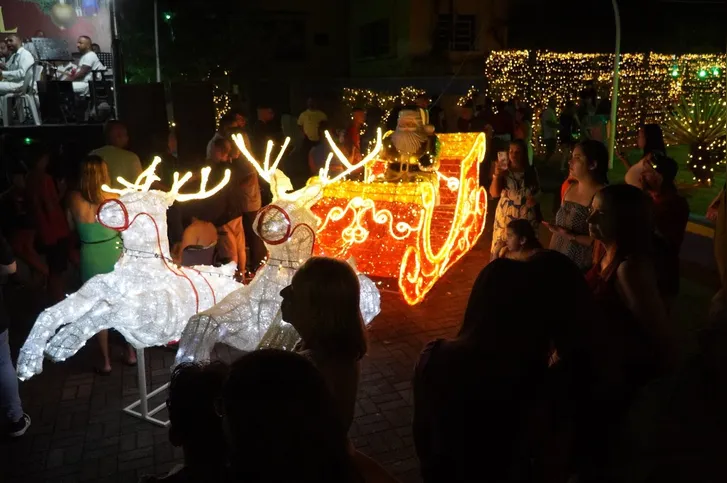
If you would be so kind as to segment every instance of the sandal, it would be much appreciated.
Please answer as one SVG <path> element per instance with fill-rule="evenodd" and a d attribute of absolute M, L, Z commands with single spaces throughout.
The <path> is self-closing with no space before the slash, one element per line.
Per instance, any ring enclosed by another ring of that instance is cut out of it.
<path fill-rule="evenodd" d="M 97 367 L 94 368 L 94 373 L 100 376 L 108 376 L 111 374 L 112 370 L 113 369 L 110 369 L 107 371 L 101 368 Z"/>

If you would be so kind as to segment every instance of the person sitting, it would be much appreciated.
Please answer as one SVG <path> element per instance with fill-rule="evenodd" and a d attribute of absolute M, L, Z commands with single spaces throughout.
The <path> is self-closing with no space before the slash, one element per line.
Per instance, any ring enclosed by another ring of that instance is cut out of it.
<path fill-rule="evenodd" d="M 11 55 L 6 42 L 0 42 L 0 63 L 5 64 L 9 59 Z"/>
<path fill-rule="evenodd" d="M 140 483 L 183 483 L 224 481 L 227 473 L 227 448 L 220 418 L 216 412 L 215 403 L 221 397 L 223 385 L 228 373 L 228 365 L 218 361 L 205 365 L 190 363 L 183 363 L 176 367 L 172 374 L 166 402 L 170 424 L 168 436 L 172 446 L 183 448 L 184 464 L 175 467 L 164 477 L 147 476 L 140 479 Z"/>
<path fill-rule="evenodd" d="M 216 227 L 211 223 L 194 218 L 193 217 L 191 223 L 184 229 L 181 242 L 174 244 L 172 251 L 172 257 L 175 263 L 186 266 L 201 265 L 212 265 L 214 262 L 214 255 L 208 263 L 187 263 L 185 255 L 185 250 L 191 247 L 201 250 L 214 250 L 214 247 L 218 241 L 218 235 Z"/>
<path fill-rule="evenodd" d="M 118 182 L 118 176 L 122 177 L 127 181 L 133 183 L 142 172 L 142 166 L 139 157 L 134 153 L 126 149 L 129 143 L 129 137 L 127 128 L 121 121 L 115 120 L 109 120 L 104 126 L 104 133 L 106 145 L 100 148 L 93 150 L 89 155 L 96 155 L 102 158 L 107 165 L 109 176 L 111 182 L 110 187 L 120 189 L 125 187 Z"/>
<path fill-rule="evenodd" d="M 90 37 L 84 35 L 77 38 L 77 48 L 81 56 L 78 62 L 78 68 L 67 75 L 64 80 L 69 81 L 73 83 L 73 91 L 77 94 L 85 97 L 89 95 L 89 82 L 92 80 L 93 72 L 107 69 L 99 59 L 96 52 L 92 48 L 93 43 Z"/>
<path fill-rule="evenodd" d="M 528 260 L 532 256 L 543 248 L 536 236 L 531 224 L 526 220 L 522 219 L 518 219 L 510 222 L 507 226 L 507 238 L 506 245 L 500 256 L 505 258 L 522 261 Z"/>
<path fill-rule="evenodd" d="M 540 426 L 534 419 L 537 407 L 538 389 L 548 370 L 550 343 L 547 327 L 539 322 L 540 303 L 531 303 L 541 287 L 530 282 L 529 263 L 498 259 L 489 263 L 478 276 L 472 289 L 462 323 L 456 337 L 450 340 L 438 339 L 428 344 L 421 353 L 413 378 L 414 415 L 413 436 L 424 482 L 526 481 L 532 470 L 533 444 L 538 438 L 536 432 Z"/>
<path fill-rule="evenodd" d="M 26 73 L 33 65 L 35 61 L 31 52 L 24 48 L 20 36 L 13 34 L 5 39 L 7 50 L 10 56 L 6 63 L 0 63 L 0 96 L 18 92 L 22 89 L 24 82 Z M 6 115 L 6 113 L 0 113 L 2 115 Z"/>
<path fill-rule="evenodd" d="M 324 377 L 309 360 L 295 353 L 272 349 L 262 349 L 244 355 L 232 363 L 227 381 L 224 386 L 218 410 L 230 450 L 231 481 L 266 483 L 294 482 L 301 483 L 317 483 L 325 481 L 340 483 L 360 482 L 361 478 L 350 457 L 346 429 Z M 208 439 L 201 439 L 207 445 Z"/>

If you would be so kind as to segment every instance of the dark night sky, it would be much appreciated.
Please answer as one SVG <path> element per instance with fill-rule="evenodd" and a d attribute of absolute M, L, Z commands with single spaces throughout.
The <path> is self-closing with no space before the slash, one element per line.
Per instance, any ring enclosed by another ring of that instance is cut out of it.
<path fill-rule="evenodd" d="M 644 51 L 654 51 L 668 53 L 697 52 L 724 52 L 727 45 L 727 0 L 620 0 L 622 27 L 622 50 L 627 52 Z M 615 32 L 613 11 L 610 0 L 511 0 L 509 46 L 513 48 L 545 48 L 558 51 L 573 50 L 598 52 L 613 50 Z"/>

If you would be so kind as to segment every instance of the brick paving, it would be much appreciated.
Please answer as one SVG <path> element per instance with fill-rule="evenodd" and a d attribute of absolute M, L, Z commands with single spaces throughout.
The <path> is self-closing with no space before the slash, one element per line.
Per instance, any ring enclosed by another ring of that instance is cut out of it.
<path fill-rule="evenodd" d="M 170 445 L 167 440 L 167 431 L 122 413 L 121 409 L 138 398 L 136 369 L 121 365 L 122 347 L 117 341 L 114 371 L 108 378 L 96 375 L 90 370 L 98 359 L 93 343 L 63 364 L 45 363 L 44 373 L 20 385 L 25 410 L 32 416 L 33 424 L 25 436 L 16 441 L 0 440 L 0 482 L 47 482 L 60 483 L 83 482 L 137 482 L 139 475 L 164 473 L 182 460 L 181 450 Z M 484 236 L 479 244 L 452 268 L 435 286 L 423 303 L 410 308 L 395 292 L 382 292 L 382 312 L 369 327 L 369 352 L 363 362 L 363 371 L 355 416 L 350 435 L 357 447 L 383 465 L 404 483 L 420 481 L 411 432 L 412 400 L 410 383 L 414 364 L 423 345 L 434 338 L 452 336 L 461 320 L 472 283 L 489 258 L 489 243 Z M 704 317 L 708 303 L 717 285 L 715 273 L 683 262 L 682 293 L 675 307 L 676 318 L 691 335 Z M 16 354 L 37 312 L 31 292 L 20 290 L 5 299 L 14 301 L 13 319 L 28 322 L 12 328 L 11 345 Z M 162 348 L 146 350 L 147 378 L 153 388 L 167 382 L 175 352 Z M 214 357 L 228 361 L 236 357 L 236 351 L 217 345 Z M 165 396 L 161 395 L 152 402 L 161 405 Z M 547 247 L 548 233 L 543 231 L 543 240 Z"/>
<path fill-rule="evenodd" d="M 122 346 L 117 342 L 114 347 L 116 356 L 113 374 L 106 377 L 95 375 L 91 369 L 98 359 L 95 346 L 91 343 L 66 362 L 57 365 L 46 360 L 43 373 L 20 385 L 25 410 L 34 422 L 25 436 L 14 441 L 0 440 L 0 482 L 47 482 L 60 483 L 83 482 L 136 482 L 140 475 L 166 472 L 181 460 L 181 450 L 170 445 L 167 439 L 167 431 L 122 413 L 122 408 L 137 399 L 136 369 L 121 365 Z M 414 307 L 407 306 L 395 292 L 382 293 L 382 312 L 369 327 L 370 350 L 365 359 L 355 419 L 350 434 L 356 446 L 382 464 L 403 482 L 420 482 L 411 431 L 412 403 L 410 384 L 413 366 L 423 345 L 434 338 L 451 335 L 461 319 L 472 282 L 487 261 L 489 244 L 483 241 L 440 280 L 423 303 Z M 18 289 L 16 294 L 7 297 L 17 302 L 11 308 L 16 322 L 11 335 L 11 344 L 16 354 L 37 313 L 30 292 Z M 146 350 L 147 378 L 155 388 L 167 381 L 175 352 L 162 348 Z M 230 361 L 236 354 L 227 347 L 217 346 L 216 357 Z M 159 405 L 165 400 L 162 394 L 154 402 Z"/>

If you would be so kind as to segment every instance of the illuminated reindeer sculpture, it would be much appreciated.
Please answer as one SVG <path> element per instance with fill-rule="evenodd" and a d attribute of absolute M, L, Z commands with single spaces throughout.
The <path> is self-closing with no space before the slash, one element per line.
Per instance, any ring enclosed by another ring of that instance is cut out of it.
<path fill-rule="evenodd" d="M 350 164 L 327 136 L 345 170 L 331 179 L 327 176 L 332 155 L 330 155 L 320 175 L 303 188 L 293 191 L 290 181 L 277 167 L 290 139 L 285 141 L 274 163 L 270 166 L 272 142 L 268 142 L 263 166 L 252 156 L 240 135 L 235 135 L 233 139 L 244 156 L 270 185 L 274 202 L 260 211 L 254 223 L 254 229 L 269 249 L 269 257 L 266 264 L 260 268 L 250 284 L 232 293 L 214 307 L 194 315 L 183 332 L 175 363 L 209 360 L 212 347 L 217 343 L 224 343 L 240 350 L 253 350 L 260 345 L 290 348 L 298 338 L 292 326 L 283 322 L 280 310 L 282 299 L 279 292 L 291 283 L 294 273 L 311 256 L 319 221 L 309 209 L 322 197 L 323 187 L 366 165 L 381 151 L 381 132 L 379 131 L 376 146 L 360 163 Z M 365 323 L 369 323 L 380 311 L 380 294 L 374 283 L 364 275 L 359 275 L 361 290 L 361 310 Z"/>
<path fill-rule="evenodd" d="M 187 172 L 181 179 L 176 172 L 170 192 L 150 190 L 152 183 L 160 179 L 153 173 L 161 160 L 156 157 L 150 167 L 132 184 L 122 178 L 117 179 L 125 188 L 117 191 L 104 186 L 105 191 L 119 193 L 120 198 L 106 201 L 99 208 L 97 216 L 100 223 L 121 233 L 124 251 L 112 272 L 98 275 L 90 279 L 75 293 L 41 313 L 21 350 L 17 366 L 19 378 L 25 380 L 41 372 L 44 353 L 55 361 L 62 361 L 73 355 L 95 334 L 104 329 L 116 329 L 136 349 L 163 344 L 178 339 L 190 316 L 212 306 L 242 285 L 233 279 L 236 267 L 234 262 L 221 267 L 201 266 L 186 268 L 175 266 L 170 258 L 167 232 L 166 211 L 173 202 L 205 198 L 217 194 L 230 180 L 230 171 L 226 171 L 223 180 L 212 189 L 206 190 L 210 167 L 202 168 L 199 193 L 183 194 L 178 191 L 193 175 Z"/>

